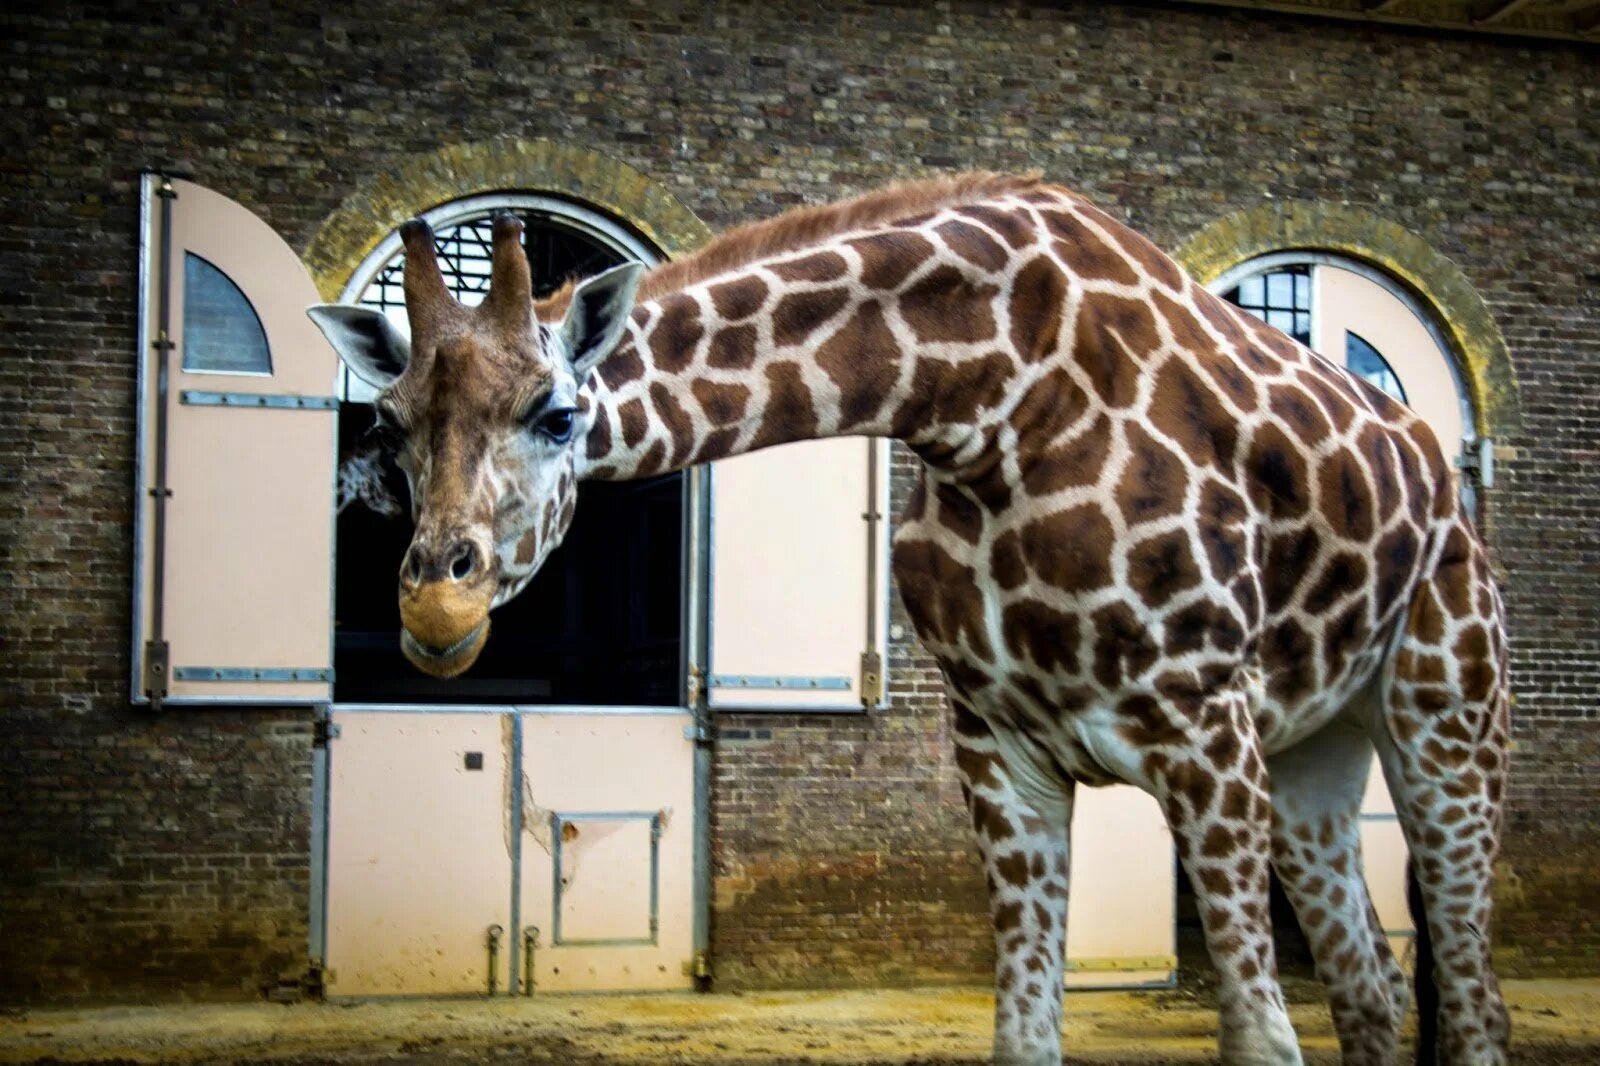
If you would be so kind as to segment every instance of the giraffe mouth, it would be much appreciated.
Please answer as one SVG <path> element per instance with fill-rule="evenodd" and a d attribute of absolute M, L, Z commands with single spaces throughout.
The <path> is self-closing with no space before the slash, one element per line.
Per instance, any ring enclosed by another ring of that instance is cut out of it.
<path fill-rule="evenodd" d="M 403 653 L 417 668 L 430 675 L 441 678 L 453 678 L 468 669 L 476 659 L 485 641 L 489 627 L 489 621 L 487 616 L 481 623 L 455 642 L 446 646 L 436 646 L 421 641 L 408 629 L 402 628 L 401 643 Z"/>

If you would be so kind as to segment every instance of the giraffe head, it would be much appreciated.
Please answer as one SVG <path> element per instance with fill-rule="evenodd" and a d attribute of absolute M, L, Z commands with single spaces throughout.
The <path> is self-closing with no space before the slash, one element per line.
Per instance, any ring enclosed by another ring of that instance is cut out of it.
<path fill-rule="evenodd" d="M 576 494 L 575 457 L 586 427 L 578 391 L 591 370 L 620 340 L 632 308 L 641 267 L 624 265 L 577 285 L 561 322 L 537 322 L 520 220 L 504 212 L 494 219 L 490 292 L 479 307 L 464 307 L 448 290 L 437 262 L 432 231 L 421 219 L 407 222 L 400 231 L 405 250 L 404 290 L 410 337 L 404 337 L 378 310 L 342 305 L 317 305 L 307 311 L 354 374 L 375 387 L 376 433 L 409 479 L 415 533 L 398 572 L 403 652 L 416 667 L 435 677 L 454 677 L 472 665 L 487 640 L 490 610 L 518 594 L 562 539 L 572 519 Z"/>

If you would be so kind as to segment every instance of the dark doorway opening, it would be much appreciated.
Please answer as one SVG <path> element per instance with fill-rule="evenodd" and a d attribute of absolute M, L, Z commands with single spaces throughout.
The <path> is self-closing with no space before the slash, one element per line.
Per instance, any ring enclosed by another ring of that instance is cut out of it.
<path fill-rule="evenodd" d="M 408 501 L 402 518 L 386 518 L 356 504 L 345 509 L 336 522 L 335 659 L 334 699 L 341 703 L 498 703 L 602 706 L 677 705 L 683 701 L 682 651 L 686 597 L 684 543 L 687 478 L 677 474 L 628 484 L 585 483 L 580 487 L 574 520 L 564 542 L 520 595 L 492 613 L 489 643 L 474 666 L 461 677 L 443 682 L 423 675 L 404 659 L 399 647 L 398 568 L 412 533 Z M 523 219 L 535 294 L 544 296 L 569 278 L 595 274 L 628 258 L 602 236 L 547 210 L 513 210 Z M 482 210 L 434 227 L 445 281 L 464 303 L 482 300 L 492 253 L 490 214 Z M 362 296 L 362 304 L 403 316 L 402 259 L 384 265 Z M 371 403 L 345 402 L 340 406 L 340 454 L 348 454 L 373 425 Z M 405 478 L 393 467 L 386 472 L 397 499 L 407 502 Z"/>

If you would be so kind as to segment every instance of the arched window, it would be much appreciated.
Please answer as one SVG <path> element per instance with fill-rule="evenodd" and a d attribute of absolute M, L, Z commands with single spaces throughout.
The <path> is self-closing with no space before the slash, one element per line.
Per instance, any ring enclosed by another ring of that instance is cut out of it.
<path fill-rule="evenodd" d="M 1430 424 L 1451 460 L 1476 444 L 1476 419 L 1464 382 L 1441 329 L 1411 293 L 1381 271 L 1357 260 L 1321 252 L 1291 251 L 1256 257 L 1225 272 L 1209 288 L 1290 335 L 1411 407 Z M 1473 479 L 1462 479 L 1463 496 L 1473 503 Z"/>
<path fill-rule="evenodd" d="M 523 243 L 528 255 L 536 298 L 548 295 L 570 278 L 588 276 L 632 259 L 654 267 L 662 258 L 648 243 L 608 216 L 577 203 L 543 195 L 506 193 L 475 196 L 442 205 L 422 214 L 434 231 L 439 263 L 449 289 L 464 304 L 475 307 L 486 295 L 492 260 L 492 215 L 499 210 L 510 210 L 525 223 Z M 365 260 L 348 282 L 341 300 L 381 309 L 402 331 L 408 331 L 403 292 L 403 256 L 398 232 L 390 234 Z M 372 387 L 344 370 L 340 382 L 340 397 L 358 403 L 372 400 Z"/>
<path fill-rule="evenodd" d="M 408 516 L 386 517 L 356 505 L 342 510 L 337 521 L 335 699 L 341 702 L 562 704 L 567 705 L 677 705 L 680 701 L 684 581 L 681 555 L 685 489 L 681 473 L 635 484 L 587 484 L 568 537 L 520 596 L 496 610 L 490 643 L 468 674 L 445 683 L 424 677 L 402 659 L 398 644 L 399 620 L 393 583 L 412 530 Z M 438 258 L 446 283 L 459 301 L 473 307 L 486 296 L 492 261 L 492 214 L 506 209 L 521 217 L 535 296 L 547 295 L 572 278 L 589 276 L 631 259 L 654 265 L 663 258 L 651 245 L 613 218 L 576 202 L 535 194 L 488 194 L 446 203 L 422 214 L 434 231 Z M 380 309 L 404 332 L 403 255 L 398 233 L 391 233 L 362 263 L 345 287 L 343 300 Z M 373 424 L 372 387 L 341 368 L 340 449 L 354 448 Z M 405 499 L 404 478 L 392 468 L 384 473 L 392 492 Z"/>

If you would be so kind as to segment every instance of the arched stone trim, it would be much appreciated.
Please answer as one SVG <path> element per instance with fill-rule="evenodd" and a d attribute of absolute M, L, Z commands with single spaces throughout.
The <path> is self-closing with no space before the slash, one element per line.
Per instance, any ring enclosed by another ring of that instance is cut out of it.
<path fill-rule="evenodd" d="M 1514 436 L 1521 426 L 1519 387 L 1504 339 L 1485 304 L 1460 268 L 1415 234 L 1366 210 L 1342 205 L 1295 201 L 1271 203 L 1233 213 L 1195 233 L 1175 255 L 1197 280 L 1206 285 L 1236 265 L 1269 253 L 1291 250 L 1334 252 L 1373 264 L 1404 284 L 1434 315 L 1456 358 L 1476 413 L 1478 434 L 1503 439 Z"/>
<path fill-rule="evenodd" d="M 626 222 L 672 259 L 692 252 L 711 239 L 711 229 L 661 184 L 628 165 L 598 152 L 542 139 L 504 139 L 448 147 L 377 174 L 333 211 L 322 223 L 301 255 L 324 299 L 336 301 L 352 273 L 390 232 L 408 219 L 443 202 L 487 192 L 533 192 L 568 196 L 599 208 Z"/>

